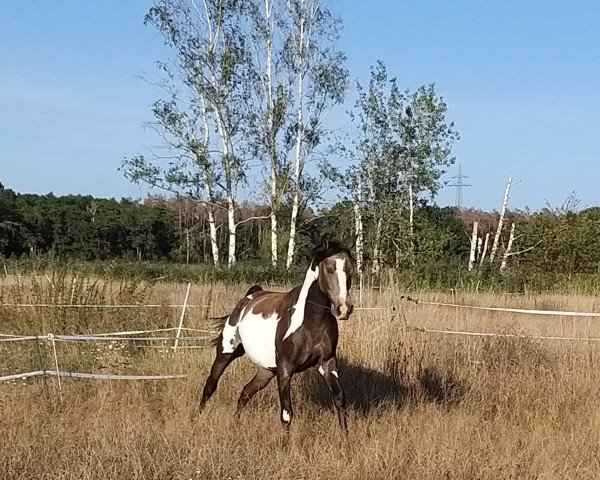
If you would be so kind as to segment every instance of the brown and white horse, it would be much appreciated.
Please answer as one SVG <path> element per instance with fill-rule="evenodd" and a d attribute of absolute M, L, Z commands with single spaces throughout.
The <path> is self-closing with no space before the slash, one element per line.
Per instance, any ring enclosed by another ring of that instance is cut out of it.
<path fill-rule="evenodd" d="M 350 250 L 338 244 L 325 242 L 320 248 L 314 251 L 303 284 L 287 292 L 272 292 L 263 290 L 260 286 L 252 286 L 227 317 L 220 334 L 215 340 L 216 356 L 199 401 L 200 412 L 216 389 L 219 378 L 232 361 L 246 354 L 258 366 L 258 371 L 251 381 L 244 386 L 238 401 L 236 416 L 256 393 L 267 386 L 273 377 L 277 376 L 281 413 L 281 421 L 288 432 L 293 416 L 290 389 L 292 376 L 311 367 L 317 367 L 331 391 L 341 429 L 347 430 L 344 393 L 339 383 L 336 350 L 338 339 L 338 320 L 347 320 L 354 309 L 350 296 L 351 278 L 354 268 Z"/>

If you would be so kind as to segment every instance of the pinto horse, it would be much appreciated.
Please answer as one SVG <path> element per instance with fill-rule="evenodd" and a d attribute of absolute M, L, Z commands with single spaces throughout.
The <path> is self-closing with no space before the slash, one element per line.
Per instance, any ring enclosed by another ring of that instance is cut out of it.
<path fill-rule="evenodd" d="M 354 309 L 349 293 L 354 266 L 350 250 L 335 242 L 326 242 L 314 251 L 303 284 L 287 292 L 264 291 L 260 286 L 252 286 L 237 304 L 231 314 L 226 316 L 220 335 L 213 341 L 216 346 L 216 356 L 199 401 L 200 413 L 215 391 L 220 377 L 231 362 L 245 354 L 257 365 L 258 371 L 249 383 L 244 386 L 238 401 L 236 417 L 256 393 L 267 386 L 272 379 L 277 376 L 280 405 L 280 420 L 288 433 L 291 425 L 293 413 L 290 390 L 292 376 L 311 367 L 317 367 L 331 391 L 340 427 L 347 432 L 344 393 L 339 382 L 336 349 L 338 341 L 338 320 L 347 320 Z"/>

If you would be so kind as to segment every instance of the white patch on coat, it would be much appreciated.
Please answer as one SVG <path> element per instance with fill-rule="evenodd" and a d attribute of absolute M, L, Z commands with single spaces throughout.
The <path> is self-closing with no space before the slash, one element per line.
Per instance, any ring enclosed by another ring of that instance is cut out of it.
<path fill-rule="evenodd" d="M 229 322 L 231 317 L 228 318 L 223 328 L 222 335 L 222 353 L 232 353 L 239 344 L 239 340 L 237 332 L 237 326 L 232 326 Z"/>
<path fill-rule="evenodd" d="M 282 414 L 282 418 L 284 422 L 289 423 L 290 421 L 290 416 L 287 410 L 283 409 Z"/>
<path fill-rule="evenodd" d="M 333 374 L 336 378 L 340 378 L 338 376 L 338 372 L 336 370 L 332 370 L 331 374 L 332 372 L 332 376 Z"/>
<path fill-rule="evenodd" d="M 339 288 L 339 305 L 346 305 L 347 295 L 347 283 L 346 272 L 344 271 L 345 261 L 344 259 L 336 259 L 335 262 L 336 265 L 335 268 L 338 280 Z"/>
<path fill-rule="evenodd" d="M 238 334 L 245 351 L 249 358 L 256 364 L 266 369 L 276 368 L 275 337 L 279 317 L 276 312 L 264 318 L 262 314 L 254 312 L 251 310 L 240 319 L 238 326 Z"/>
<path fill-rule="evenodd" d="M 290 324 L 282 340 L 284 340 L 297 330 L 303 324 L 305 308 L 309 290 L 311 286 L 319 277 L 319 267 L 317 266 L 314 271 L 309 267 L 306 274 L 305 279 L 300 292 L 299 297 L 296 303 L 292 308 L 293 312 L 291 316 Z"/>
<path fill-rule="evenodd" d="M 252 299 L 252 297 L 253 299 L 252 294 L 249 294 L 245 297 L 248 299 Z"/>
<path fill-rule="evenodd" d="M 323 376 L 325 375 L 325 372 L 322 366 L 320 365 L 318 368 L 319 373 Z"/>

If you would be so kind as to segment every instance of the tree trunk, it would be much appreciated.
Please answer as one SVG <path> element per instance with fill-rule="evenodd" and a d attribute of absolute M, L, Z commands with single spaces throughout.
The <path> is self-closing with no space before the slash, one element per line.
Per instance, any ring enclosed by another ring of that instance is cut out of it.
<path fill-rule="evenodd" d="M 380 247 L 381 237 L 383 222 L 382 218 L 379 218 L 377 222 L 375 240 L 373 248 L 373 273 L 377 276 L 380 272 L 380 259 L 381 251 Z"/>
<path fill-rule="evenodd" d="M 225 182 L 227 207 L 228 229 L 229 238 L 228 251 L 228 267 L 231 268 L 236 262 L 235 250 L 236 248 L 236 234 L 235 211 L 235 203 L 233 193 L 233 174 L 231 160 L 230 138 L 228 133 L 224 127 L 221 116 L 221 112 L 217 111 L 215 116 L 219 133 L 221 137 L 223 149 L 223 163 L 225 174 Z"/>
<path fill-rule="evenodd" d="M 189 228 L 187 228 L 186 231 L 186 264 L 189 264 L 190 254 L 190 247 L 189 232 Z"/>
<path fill-rule="evenodd" d="M 213 263 L 215 266 L 219 266 L 219 249 L 217 235 L 217 229 L 215 221 L 214 209 L 208 208 L 207 210 L 208 216 L 210 236 L 211 250 L 213 259 Z"/>
<path fill-rule="evenodd" d="M 480 266 L 484 262 L 488 247 L 490 234 L 489 231 L 486 235 L 484 244 L 483 251 L 480 257 L 479 262 Z"/>
<path fill-rule="evenodd" d="M 305 39 L 304 22 L 306 13 L 304 0 L 300 0 L 300 15 L 297 40 L 299 61 L 298 70 L 298 77 L 297 98 L 298 100 L 295 149 L 294 172 L 293 170 L 294 190 L 292 204 L 292 209 L 290 223 L 290 232 L 286 264 L 286 268 L 290 268 L 294 258 L 295 248 L 296 226 L 299 207 L 300 185 L 300 180 L 302 168 L 303 119 L 304 70 L 305 66 L 304 55 L 304 43 Z"/>
<path fill-rule="evenodd" d="M 279 200 L 278 196 L 277 183 L 278 172 L 277 169 L 277 157 L 275 133 L 274 116 L 273 84 L 272 63 L 272 29 L 271 18 L 273 4 L 271 0 L 265 0 L 265 17 L 266 21 L 265 30 L 266 56 L 267 90 L 268 105 L 267 110 L 269 153 L 271 164 L 271 212 L 270 216 L 271 220 L 271 262 L 274 267 L 278 265 L 278 244 L 277 221 L 277 215 Z"/>
<path fill-rule="evenodd" d="M 228 267 L 231 268 L 236 262 L 236 230 L 237 226 L 235 222 L 235 209 L 232 195 L 228 193 L 227 198 L 228 210 L 227 208 L 228 225 L 229 235 L 228 258 Z"/>
<path fill-rule="evenodd" d="M 477 239 L 478 223 L 476 220 L 473 225 L 473 227 L 471 239 L 470 254 L 468 268 L 469 271 L 472 271 L 475 261 L 476 248 L 477 244 Z"/>
<path fill-rule="evenodd" d="M 414 248 L 414 216 L 413 195 L 412 182 L 409 182 L 408 186 L 409 200 L 409 226 L 410 244 L 411 262 L 414 262 L 414 256 L 413 258 Z"/>
<path fill-rule="evenodd" d="M 202 170 L 207 201 L 206 208 L 208 215 L 209 226 L 210 234 L 211 248 L 214 266 L 219 266 L 219 248 L 217 238 L 217 230 L 215 222 L 215 212 L 212 179 L 207 165 L 198 158 L 198 164 L 203 165 Z M 204 95 L 199 95 L 204 112 L 203 118 L 205 135 L 204 142 L 205 147 L 209 144 L 209 135 L 208 114 L 206 111 L 206 107 Z"/>
<path fill-rule="evenodd" d="M 359 183 L 356 201 L 354 203 L 355 226 L 356 244 L 356 258 L 357 272 L 361 277 L 363 273 L 363 232 L 362 209 L 362 183 L 359 179 Z"/>
<path fill-rule="evenodd" d="M 515 223 L 512 223 L 509 238 L 505 252 L 504 252 L 502 261 L 500 267 L 500 273 L 504 272 L 506 268 L 508 259 L 511 253 L 511 251 L 514 239 L 515 227 Z"/>
<path fill-rule="evenodd" d="M 492 246 L 490 257 L 490 262 L 493 262 L 496 254 L 502 229 L 509 197 L 509 193 L 511 185 L 512 179 L 512 175 L 508 180 L 508 182 L 505 191 L 503 203 L 501 211 L 498 225 Z"/>

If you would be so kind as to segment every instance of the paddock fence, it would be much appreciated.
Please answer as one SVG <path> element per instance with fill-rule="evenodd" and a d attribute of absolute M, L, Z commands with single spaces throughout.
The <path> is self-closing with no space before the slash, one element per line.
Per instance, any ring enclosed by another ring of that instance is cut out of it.
<path fill-rule="evenodd" d="M 59 342 L 146 342 L 139 348 L 166 348 L 175 352 L 179 349 L 206 348 L 206 341 L 212 339 L 218 332 L 210 330 L 188 328 L 183 326 L 187 309 L 202 308 L 210 308 L 209 305 L 187 303 L 191 287 L 190 282 L 187 286 L 185 298 L 183 304 L 87 304 L 21 303 L 0 303 L 0 308 L 44 308 L 107 309 L 166 308 L 181 309 L 178 326 L 167 328 L 98 333 L 83 335 L 68 335 L 49 333 L 45 335 L 27 335 L 0 333 L 0 344 L 9 342 L 46 341 L 51 344 L 54 358 L 54 370 L 39 370 L 0 376 L 0 383 L 42 376 L 57 377 L 62 400 L 61 378 L 137 381 L 142 380 L 167 380 L 184 378 L 189 375 L 125 375 L 61 371 L 55 344 Z M 539 316 L 594 318 L 600 317 L 600 312 L 585 312 L 482 306 L 417 300 L 407 296 L 401 296 L 398 306 L 384 307 L 356 307 L 355 311 L 386 311 L 393 313 L 399 310 L 403 302 L 410 302 L 427 307 L 437 307 L 461 310 L 467 309 Z M 600 338 L 557 336 L 522 335 L 505 333 L 431 329 L 405 324 L 401 329 L 422 334 L 475 337 L 502 337 L 552 341 L 589 342 L 600 342 Z M 162 345 L 147 345 L 154 342 L 173 342 L 173 346 L 169 347 Z M 169 332 L 175 332 L 174 336 L 164 336 Z M 153 336 L 149 334 L 160 334 L 163 336 Z M 179 345 L 180 341 L 186 344 Z"/>

